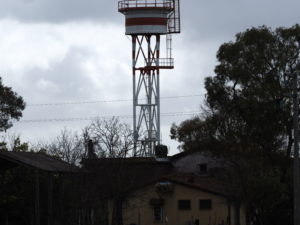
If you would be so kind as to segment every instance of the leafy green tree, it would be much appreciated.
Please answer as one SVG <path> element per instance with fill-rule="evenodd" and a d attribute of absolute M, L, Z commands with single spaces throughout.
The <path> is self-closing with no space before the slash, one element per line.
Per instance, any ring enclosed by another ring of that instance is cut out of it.
<path fill-rule="evenodd" d="M 196 142 L 201 145 L 205 141 L 214 141 L 222 142 L 222 148 L 224 148 L 224 143 L 228 143 L 229 147 L 234 143 L 241 146 L 244 152 L 252 146 L 251 150 L 258 150 L 268 155 L 273 152 L 284 152 L 289 158 L 291 153 L 291 144 L 292 142 L 290 108 L 289 99 L 285 99 L 286 103 L 284 108 L 278 108 L 278 101 L 283 99 L 284 94 L 290 93 L 290 86 L 291 74 L 298 70 L 300 65 L 299 61 L 300 43 L 300 28 L 298 24 L 290 28 L 279 28 L 274 31 L 266 27 L 253 28 L 241 33 L 237 34 L 235 42 L 224 43 L 219 49 L 217 54 L 217 58 L 219 62 L 215 69 L 216 76 L 212 77 L 207 77 L 205 81 L 205 87 L 207 91 L 205 115 L 199 118 L 194 118 L 184 122 L 179 127 L 174 125 L 171 130 L 171 136 L 183 143 L 184 150 L 189 150 L 191 142 Z"/>
<path fill-rule="evenodd" d="M 19 120 L 22 116 L 22 112 L 25 108 L 25 102 L 24 102 L 22 97 L 18 96 L 18 94 L 12 90 L 12 88 L 4 86 L 1 77 L 0 78 L 0 132 L 5 131 L 12 126 L 12 125 L 13 120 Z"/>
<path fill-rule="evenodd" d="M 289 98 L 284 98 L 285 94 L 290 93 L 292 74 L 300 69 L 300 26 L 296 25 L 289 28 L 278 28 L 274 30 L 265 26 L 249 29 L 244 32 L 237 34 L 234 42 L 225 43 L 221 45 L 217 53 L 218 64 L 215 68 L 216 75 L 205 79 L 206 101 L 202 115 L 183 122 L 179 125 L 174 124 L 171 128 L 171 137 L 181 142 L 181 146 L 184 151 L 209 151 L 227 158 L 235 166 L 230 176 L 235 175 L 233 180 L 237 181 L 240 190 L 234 192 L 236 198 L 245 203 L 248 214 L 248 221 L 257 224 L 278 224 L 282 217 L 288 218 L 291 211 L 287 210 L 285 214 L 271 214 L 283 206 L 289 208 L 291 204 L 290 192 L 290 163 L 293 142 L 292 131 L 291 105 Z M 269 190 L 264 197 L 264 202 L 261 197 L 263 183 Z M 271 175 L 275 179 L 265 179 Z M 289 220 L 285 220 L 285 224 L 289 224 Z"/>

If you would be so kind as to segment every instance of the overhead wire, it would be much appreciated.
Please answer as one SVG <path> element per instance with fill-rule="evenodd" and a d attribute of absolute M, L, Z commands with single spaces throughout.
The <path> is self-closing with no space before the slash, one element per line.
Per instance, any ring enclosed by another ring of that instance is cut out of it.
<path fill-rule="evenodd" d="M 34 119 L 26 119 L 15 122 L 22 123 L 34 123 L 55 122 L 63 122 L 84 121 L 88 121 L 93 120 L 98 118 L 101 119 L 108 119 L 114 117 L 116 117 L 126 119 L 133 118 L 133 115 L 111 115 L 107 116 L 102 116 L 80 117 L 76 117 L 56 118 Z M 131 99 L 113 99 L 109 100 L 104 100 L 86 101 L 82 101 L 62 102 L 44 103 L 28 104 L 27 106 L 35 107 L 48 106 L 74 105 L 79 104 L 92 104 L 103 103 L 124 102 L 128 102 L 133 100 Z M 188 111 L 186 112 L 171 112 L 161 113 L 162 118 L 163 117 L 172 117 L 179 116 L 194 115 L 200 113 L 199 111 Z M 203 94 L 191 94 L 189 95 L 168 96 L 162 97 L 159 99 L 176 99 L 181 98 L 200 97 L 205 95 Z M 145 99 L 139 99 L 142 100 L 147 100 Z"/>
<path fill-rule="evenodd" d="M 124 102 L 128 102 L 133 100 L 131 99 L 112 99 L 110 100 L 104 100 L 86 101 L 80 101 L 62 102 L 45 103 L 41 103 L 29 104 L 26 106 L 32 107 L 51 106 L 71 105 L 80 104 L 92 104 L 105 103 Z M 183 98 L 196 97 L 200 97 L 205 95 L 203 94 L 194 94 L 190 95 L 186 95 L 174 96 L 170 96 L 160 97 L 160 99 L 174 99 Z M 147 100 L 145 99 L 139 99 L 142 100 Z"/>
<path fill-rule="evenodd" d="M 126 119 L 133 118 L 133 115 L 112 115 L 108 116 L 101 116 L 81 117 L 76 117 L 70 118 L 72 117 L 66 118 L 59 118 L 39 119 L 32 119 L 16 121 L 19 123 L 33 123 L 52 122 L 66 122 L 83 121 L 87 121 L 98 119 L 108 119 L 114 117 Z M 200 113 L 200 111 L 187 111 L 185 112 L 171 112 L 161 113 L 161 117 L 170 117 L 179 116 L 196 115 Z"/>

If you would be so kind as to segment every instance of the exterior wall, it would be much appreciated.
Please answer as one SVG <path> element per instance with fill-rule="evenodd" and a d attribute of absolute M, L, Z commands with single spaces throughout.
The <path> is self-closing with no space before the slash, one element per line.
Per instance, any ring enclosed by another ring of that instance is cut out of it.
<path fill-rule="evenodd" d="M 234 225 L 233 208 L 228 203 L 226 199 L 223 197 L 183 185 L 179 184 L 174 184 L 174 188 L 172 192 L 168 193 L 160 194 L 155 191 L 155 185 L 148 186 L 133 193 L 131 195 L 124 204 L 123 209 L 123 215 L 124 225 L 136 224 L 137 225 L 157 225 L 161 224 L 180 225 L 196 225 L 195 220 L 199 220 L 199 225 L 214 225 L 225 224 L 228 218 L 229 208 L 230 207 L 231 221 L 230 225 Z M 163 221 L 159 222 L 154 221 L 153 205 L 149 204 L 149 200 L 154 198 L 156 199 L 160 198 L 164 199 L 163 210 Z M 199 209 L 199 199 L 212 199 L 212 209 L 202 210 Z M 178 200 L 191 200 L 191 210 L 178 210 Z M 244 214 L 241 212 L 242 221 L 246 221 L 244 219 Z M 242 222 L 241 225 L 246 224 Z"/>

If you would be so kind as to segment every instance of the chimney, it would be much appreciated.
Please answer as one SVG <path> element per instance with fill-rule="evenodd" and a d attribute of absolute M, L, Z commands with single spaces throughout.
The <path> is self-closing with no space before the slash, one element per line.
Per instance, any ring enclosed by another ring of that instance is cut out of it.
<path fill-rule="evenodd" d="M 168 153 L 168 149 L 166 145 L 159 145 L 155 146 L 155 157 L 158 158 L 167 158 Z"/>

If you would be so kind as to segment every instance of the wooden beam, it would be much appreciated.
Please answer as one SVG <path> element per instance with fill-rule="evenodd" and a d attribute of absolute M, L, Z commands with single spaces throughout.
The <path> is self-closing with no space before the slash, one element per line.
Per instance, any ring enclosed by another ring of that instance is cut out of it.
<path fill-rule="evenodd" d="M 39 170 L 36 169 L 35 171 L 34 180 L 35 185 L 34 190 L 35 188 L 35 225 L 40 225 L 40 195 L 39 178 Z"/>
<path fill-rule="evenodd" d="M 53 225 L 53 182 L 52 173 L 49 172 L 48 175 L 48 225 Z"/>
<path fill-rule="evenodd" d="M 62 225 L 63 224 L 65 223 L 64 206 L 65 208 L 64 197 L 64 191 L 65 193 L 64 184 L 64 175 L 63 173 L 59 173 L 59 198 L 58 202 L 59 206 L 59 221 Z"/>

